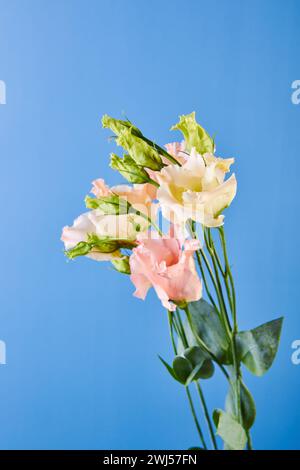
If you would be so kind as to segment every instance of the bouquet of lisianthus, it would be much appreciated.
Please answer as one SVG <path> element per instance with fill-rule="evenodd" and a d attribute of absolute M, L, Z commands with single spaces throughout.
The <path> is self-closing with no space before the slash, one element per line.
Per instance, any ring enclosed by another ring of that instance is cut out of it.
<path fill-rule="evenodd" d="M 190 389 L 193 382 L 197 390 L 213 448 L 217 449 L 216 434 L 222 438 L 225 449 L 235 450 L 252 449 L 250 430 L 254 422 L 256 413 L 254 400 L 242 378 L 242 365 L 256 376 L 261 376 L 270 368 L 277 351 L 282 325 L 282 317 L 247 331 L 239 331 L 238 327 L 234 281 L 226 245 L 223 211 L 230 205 L 236 194 L 237 184 L 234 174 L 226 178 L 235 159 L 215 157 L 215 141 L 196 121 L 194 112 L 180 117 L 180 121 L 171 129 L 181 131 L 185 139 L 180 143 L 174 142 L 161 147 L 143 135 L 140 129 L 127 120 L 118 120 L 105 115 L 102 120 L 103 127 L 113 130 L 116 143 L 126 151 L 123 157 L 111 153 L 110 166 L 132 184 L 108 187 L 102 179 L 94 180 L 91 192 L 93 196 L 87 196 L 85 200 L 87 211 L 75 220 L 73 226 L 64 228 L 62 236 L 68 259 L 85 256 L 98 261 L 109 261 L 119 273 L 129 275 L 136 289 L 134 295 L 144 300 L 149 288 L 153 287 L 166 310 L 174 356 L 172 365 L 159 358 L 173 379 L 184 386 L 200 441 L 199 448 L 208 449 Z M 219 368 L 226 378 L 227 392 L 224 409 L 215 409 L 211 416 L 206 403 L 201 382 L 213 377 L 215 367 Z M 166 234 L 161 232 L 160 212 L 169 226 Z"/>

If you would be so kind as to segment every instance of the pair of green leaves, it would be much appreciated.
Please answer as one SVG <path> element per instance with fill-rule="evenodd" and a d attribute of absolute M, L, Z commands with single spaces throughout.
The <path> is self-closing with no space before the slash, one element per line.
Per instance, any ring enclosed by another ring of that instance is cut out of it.
<path fill-rule="evenodd" d="M 200 379 L 208 379 L 213 375 L 214 371 L 214 366 L 208 355 L 197 346 L 193 346 L 183 350 L 182 355 L 178 355 L 173 359 L 172 367 L 165 361 L 159 356 L 160 359 L 172 377 L 183 385 L 188 386 L 192 381 L 196 381 Z"/>
<path fill-rule="evenodd" d="M 257 376 L 261 376 L 271 367 L 276 355 L 279 343 L 283 319 L 282 317 L 261 325 L 251 330 L 239 332 L 236 336 L 238 359 L 243 362 L 250 372 Z M 200 301 L 189 303 L 189 309 L 195 330 L 207 347 L 222 364 L 228 365 L 232 364 L 232 356 L 229 338 L 217 312 L 209 303 L 202 299 L 198 300 Z M 187 334 L 191 334 L 186 324 Z"/>

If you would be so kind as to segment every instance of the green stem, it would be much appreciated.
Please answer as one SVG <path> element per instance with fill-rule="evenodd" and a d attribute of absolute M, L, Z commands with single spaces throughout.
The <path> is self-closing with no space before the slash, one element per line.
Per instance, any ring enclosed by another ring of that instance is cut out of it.
<path fill-rule="evenodd" d="M 236 404 L 239 423 L 243 425 L 243 421 L 241 405 L 241 386 L 242 374 L 237 354 L 236 336 L 238 332 L 238 326 L 236 308 L 236 299 L 234 282 L 232 273 L 228 257 L 226 241 L 224 228 L 220 226 L 219 231 L 220 237 L 223 253 L 225 265 L 225 270 L 223 275 L 225 280 L 229 277 L 230 285 L 231 289 L 229 288 L 228 279 L 227 280 L 227 284 L 225 281 L 229 301 L 231 305 L 232 317 L 233 317 L 232 340 L 232 349 L 234 366 L 236 381 Z M 250 431 L 247 431 L 247 448 L 252 451 L 252 443 L 251 438 Z"/>
<path fill-rule="evenodd" d="M 233 278 L 228 258 L 226 242 L 224 229 L 222 226 L 219 230 L 223 252 L 225 264 L 225 271 L 222 277 L 226 278 L 229 276 L 231 287 L 231 295 L 228 289 L 228 295 L 230 303 L 232 307 L 233 326 L 232 331 L 231 341 L 233 360 L 236 382 L 235 380 L 236 400 L 236 405 L 239 423 L 243 425 L 242 418 L 240 388 L 241 373 L 240 366 L 237 355 L 236 336 L 238 332 L 238 327 L 236 311 L 235 291 L 234 286 Z"/>
<path fill-rule="evenodd" d="M 161 237 L 163 237 L 163 233 L 162 232 L 159 228 L 157 224 L 148 216 L 142 212 L 137 210 L 133 209 L 131 205 L 131 211 L 135 213 L 136 215 L 140 216 L 146 220 L 151 224 Z"/>
<path fill-rule="evenodd" d="M 194 420 L 197 431 L 199 435 L 200 440 L 205 450 L 207 450 L 207 446 L 205 442 L 204 436 L 196 414 L 195 409 L 191 395 L 188 387 L 185 387 L 191 412 Z M 173 313 L 169 311 L 168 312 L 169 330 L 172 344 L 175 355 L 177 355 L 177 349 L 175 340 L 174 336 L 173 325 Z M 179 334 L 179 332 L 177 329 L 177 334 Z"/>
<path fill-rule="evenodd" d="M 151 178 L 149 178 L 148 183 L 151 184 L 157 188 L 161 187 L 160 186 L 156 181 Z"/>
<path fill-rule="evenodd" d="M 223 227 L 219 227 L 219 231 L 224 258 L 225 264 L 225 273 L 224 277 L 229 277 L 231 288 L 232 309 L 232 313 L 235 320 L 233 321 L 237 322 L 236 317 L 236 299 L 234 282 L 232 273 L 228 258 L 226 242 L 225 236 L 225 232 Z"/>
<path fill-rule="evenodd" d="M 202 264 L 200 255 L 198 249 L 196 252 L 196 257 L 198 265 L 199 266 L 204 285 L 206 293 L 210 301 L 218 313 L 219 313 L 218 309 L 213 297 L 210 292 L 209 289 L 208 284 L 203 266 Z M 197 234 L 195 230 L 195 222 L 193 221 L 192 220 L 190 226 L 191 230 L 191 234 L 194 239 L 198 239 Z"/>
<path fill-rule="evenodd" d="M 217 264 L 220 270 L 222 275 L 224 275 L 224 272 L 222 264 L 215 247 L 213 238 L 211 234 L 211 230 L 212 229 L 208 228 L 205 230 L 204 228 L 204 231 L 206 243 L 207 246 L 210 246 L 214 253 L 214 255 L 216 259 Z"/>
<path fill-rule="evenodd" d="M 168 315 L 169 327 L 170 335 L 173 348 L 175 355 L 177 355 L 177 349 L 175 340 L 173 330 L 172 313 L 173 312 L 168 311 Z"/>
<path fill-rule="evenodd" d="M 196 384 L 196 388 L 199 395 L 200 401 L 201 402 L 204 414 L 207 424 L 211 438 L 214 449 L 217 450 L 217 445 L 211 420 L 209 414 L 204 395 L 201 388 L 199 383 L 197 381 Z M 182 323 L 180 315 L 180 313 L 177 309 L 177 316 L 183 335 L 181 338 L 185 348 L 188 348 L 190 345 L 186 337 Z"/>
<path fill-rule="evenodd" d="M 211 267 L 209 262 L 203 249 L 204 248 L 200 248 L 199 250 L 211 279 L 213 285 L 217 296 L 219 305 L 219 310 L 216 306 L 215 301 L 213 303 L 220 318 L 230 339 L 230 332 L 228 329 L 228 322 L 223 318 L 226 317 L 224 311 L 224 300 L 222 300 L 222 295 L 220 292 L 219 286 Z M 198 239 L 196 232 L 194 231 L 193 222 L 189 224 L 190 228 L 191 234 L 195 239 Z M 196 254 L 197 260 L 202 274 L 203 270 L 204 271 L 202 266 L 201 259 L 197 250 Z M 208 293 L 209 299 L 212 300 L 212 294 Z M 209 291 L 207 286 L 207 293 Z M 205 232 L 203 226 L 203 232 Z M 207 246 L 207 247 L 209 251 L 209 246 Z"/>
<path fill-rule="evenodd" d="M 208 410 L 204 397 L 203 392 L 199 383 L 200 382 L 196 382 L 196 386 L 200 399 L 203 410 L 206 420 L 208 426 L 212 444 L 215 450 L 218 450 L 217 444 L 214 431 Z"/>
<path fill-rule="evenodd" d="M 197 416 L 195 410 L 190 392 L 188 387 L 185 387 L 188 398 L 189 403 L 191 411 L 200 439 L 205 450 L 207 450 L 207 448 L 202 431 L 198 421 Z"/>
<path fill-rule="evenodd" d="M 252 441 L 249 429 L 246 433 L 247 435 L 247 450 L 253 450 Z"/>
<path fill-rule="evenodd" d="M 184 347 L 187 348 L 189 347 L 189 345 L 184 328 L 181 318 L 181 317 L 180 313 L 178 309 L 176 309 L 177 320 L 179 325 L 179 335 L 182 341 Z"/>
<path fill-rule="evenodd" d="M 217 255 L 213 240 L 209 231 L 209 235 L 206 239 L 206 243 L 213 265 L 215 275 L 216 283 L 219 294 L 218 298 L 220 299 L 220 309 L 224 316 L 224 323 L 227 333 L 230 338 L 231 334 L 231 326 L 227 311 L 227 309 L 223 293 L 221 281 L 219 275 L 218 267 L 221 263 L 218 256 L 218 262 L 216 261 Z M 222 277 L 224 275 L 223 268 L 221 268 Z M 204 233 L 206 231 L 203 226 Z"/>
<path fill-rule="evenodd" d="M 179 162 L 173 157 L 164 149 L 147 138 L 143 136 L 139 138 L 141 138 L 142 139 L 151 146 L 162 155 L 170 161 L 170 162 L 179 166 L 181 166 L 180 162 Z"/>

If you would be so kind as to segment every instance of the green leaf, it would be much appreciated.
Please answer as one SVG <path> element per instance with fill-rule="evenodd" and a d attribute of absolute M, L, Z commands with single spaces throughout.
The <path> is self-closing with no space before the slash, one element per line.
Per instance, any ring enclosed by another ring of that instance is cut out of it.
<path fill-rule="evenodd" d="M 116 170 L 126 179 L 130 182 L 137 184 L 141 184 L 149 182 L 149 175 L 141 166 L 137 165 L 135 161 L 128 155 L 126 155 L 122 158 L 113 153 L 111 155 L 110 167 Z"/>
<path fill-rule="evenodd" d="M 215 368 L 213 363 L 212 360 L 205 360 L 200 370 L 197 378 L 202 379 L 208 379 L 212 377 L 214 373 Z"/>
<path fill-rule="evenodd" d="M 243 425 L 246 430 L 250 429 L 254 423 L 256 416 L 256 408 L 254 400 L 249 390 L 244 383 L 240 380 L 240 390 L 241 408 L 243 421 Z M 230 386 L 228 394 L 226 398 L 225 408 L 227 412 L 237 419 L 238 414 L 237 410 L 236 395 L 236 381 L 233 381 Z"/>
<path fill-rule="evenodd" d="M 200 364 L 194 368 L 191 372 L 186 379 L 184 383 L 185 386 L 188 386 L 192 381 L 196 381 L 200 379 L 200 378 L 199 374 L 202 368 L 202 365 Z"/>
<path fill-rule="evenodd" d="M 183 133 L 186 144 L 186 148 L 189 153 L 194 146 L 196 151 L 201 154 L 210 153 L 214 154 L 214 141 L 205 130 L 205 129 L 198 124 L 195 117 L 195 112 L 185 115 L 180 116 L 180 121 L 176 125 L 172 126 L 171 130 L 179 130 Z"/>
<path fill-rule="evenodd" d="M 188 359 L 192 366 L 193 370 L 188 379 L 188 383 L 194 380 L 203 379 L 208 379 L 213 375 L 214 371 L 214 366 L 212 362 L 209 358 L 209 355 L 198 346 L 192 346 L 183 352 L 184 356 Z"/>
<path fill-rule="evenodd" d="M 160 360 L 167 370 L 172 377 L 177 381 L 178 381 L 178 380 L 174 372 L 172 367 L 160 356 L 158 356 Z"/>
<path fill-rule="evenodd" d="M 90 209 L 99 209 L 106 215 L 120 215 L 129 213 L 131 206 L 126 200 L 115 194 L 101 197 L 99 198 L 94 198 L 87 195 L 85 199 L 86 207 Z"/>
<path fill-rule="evenodd" d="M 158 151 L 151 145 L 141 138 L 134 133 L 131 128 L 124 128 L 120 133 L 116 141 L 118 145 L 122 146 L 125 150 L 135 162 L 137 165 L 155 170 L 160 170 L 164 165 Z"/>
<path fill-rule="evenodd" d="M 116 258 L 112 260 L 111 261 L 111 262 L 116 270 L 121 273 L 130 275 L 131 273 L 129 262 L 129 256 L 124 256 L 120 258 Z"/>
<path fill-rule="evenodd" d="M 196 332 L 208 348 L 217 358 L 221 363 L 228 364 L 232 364 L 230 342 L 225 329 L 220 319 L 216 310 L 207 302 L 203 298 L 198 301 L 189 303 L 189 309 Z M 189 344 L 197 344 L 197 342 L 187 323 L 184 325 L 186 336 L 190 339 Z"/>
<path fill-rule="evenodd" d="M 213 413 L 213 419 L 217 429 L 217 433 L 223 440 L 227 447 L 233 450 L 242 450 L 245 448 L 247 440 L 247 436 L 245 431 L 242 426 L 238 423 L 234 417 L 220 409 L 216 409 Z"/>
<path fill-rule="evenodd" d="M 239 358 L 254 375 L 261 376 L 271 367 L 276 355 L 279 343 L 283 321 L 283 317 L 277 319 L 264 324 L 252 330 L 239 332 L 236 337 L 237 347 Z"/>
<path fill-rule="evenodd" d="M 193 346 L 188 348 L 183 351 L 183 355 L 188 359 L 192 366 L 192 367 L 196 367 L 198 365 L 202 365 L 205 360 L 206 360 L 208 356 L 206 352 L 203 351 L 200 347 L 196 346 Z"/>
<path fill-rule="evenodd" d="M 176 356 L 173 362 L 173 370 L 178 381 L 183 384 L 185 385 L 187 380 L 189 377 L 193 369 L 191 364 L 190 363 L 185 357 L 180 356 Z"/>

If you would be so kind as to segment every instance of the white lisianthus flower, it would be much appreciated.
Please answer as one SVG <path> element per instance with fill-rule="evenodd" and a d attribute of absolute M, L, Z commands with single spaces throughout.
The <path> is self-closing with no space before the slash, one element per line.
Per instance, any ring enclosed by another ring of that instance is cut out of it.
<path fill-rule="evenodd" d="M 67 226 L 63 228 L 61 239 L 64 243 L 66 251 L 72 250 L 77 245 L 82 242 L 88 242 L 89 235 L 97 235 L 101 240 L 106 239 L 110 239 L 116 241 L 121 240 L 134 243 L 140 233 L 146 232 L 149 228 L 149 222 L 142 217 L 134 214 L 125 214 L 117 216 L 113 215 L 104 215 L 101 211 L 96 209 L 85 213 L 76 218 L 72 226 Z M 123 256 L 118 248 L 110 252 L 103 252 L 96 246 L 86 254 L 84 255 L 98 261 L 108 261 Z"/>
<path fill-rule="evenodd" d="M 96 226 L 90 218 L 90 211 L 81 215 L 75 219 L 72 226 L 65 226 L 63 229 L 61 239 L 64 243 L 66 250 L 70 250 L 74 248 L 78 243 L 83 242 L 87 242 L 88 238 L 88 234 L 96 233 Z M 86 256 L 97 261 L 108 261 L 115 258 L 120 256 L 119 249 L 111 253 L 103 253 L 96 250 L 98 249 L 92 249 Z"/>
<path fill-rule="evenodd" d="M 218 158 L 211 154 L 200 155 L 193 148 L 190 155 L 182 166 L 170 165 L 162 169 L 157 175 L 157 180 L 160 186 L 157 192 L 157 198 L 160 203 L 163 215 L 174 223 L 179 224 L 189 219 L 191 219 L 208 227 L 217 227 L 222 225 L 225 217 L 221 214 L 224 209 L 229 206 L 235 196 L 237 188 L 237 183 L 234 173 L 229 179 L 225 181 L 225 175 L 229 170 L 234 159 L 224 159 Z"/>

